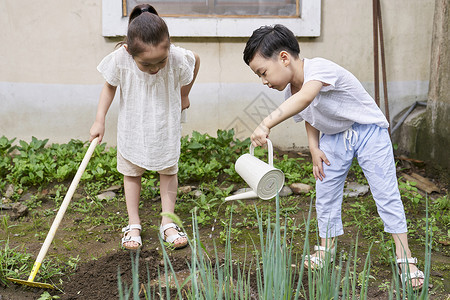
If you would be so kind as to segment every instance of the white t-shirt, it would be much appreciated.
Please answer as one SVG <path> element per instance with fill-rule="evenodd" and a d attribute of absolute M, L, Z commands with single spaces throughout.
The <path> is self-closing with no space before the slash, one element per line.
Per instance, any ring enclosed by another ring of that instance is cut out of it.
<path fill-rule="evenodd" d="M 366 124 L 374 124 L 386 129 L 389 125 L 384 115 L 373 99 L 367 92 L 356 77 L 350 72 L 338 65 L 328 60 L 321 58 L 305 59 L 304 60 L 304 84 L 309 81 L 314 80 L 320 81 L 329 85 L 322 87 L 319 93 L 308 107 L 293 117 L 296 122 L 304 120 L 320 131 L 324 134 L 334 134 L 345 131 L 351 127 L 353 123 Z M 292 96 L 290 83 L 286 89 L 285 96 L 286 99 Z"/>
<path fill-rule="evenodd" d="M 192 81 L 195 62 L 195 57 L 191 51 L 171 45 L 167 64 L 154 75 L 140 71 L 132 57 L 123 46 L 104 58 L 97 68 L 108 83 L 114 86 L 120 86 L 120 97 L 117 138 L 117 149 L 123 157 L 136 165 L 149 170 L 158 171 L 175 165 L 178 161 L 180 153 L 181 126 L 180 122 L 181 112 L 181 87 L 187 85 Z"/>

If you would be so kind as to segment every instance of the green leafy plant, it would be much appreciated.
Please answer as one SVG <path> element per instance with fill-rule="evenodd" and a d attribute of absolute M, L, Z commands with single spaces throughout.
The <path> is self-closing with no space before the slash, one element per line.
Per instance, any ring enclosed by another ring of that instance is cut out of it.
<path fill-rule="evenodd" d="M 398 184 L 401 195 L 403 199 L 408 199 L 409 201 L 408 203 L 412 205 L 412 207 L 416 208 L 424 199 L 424 197 L 419 193 L 417 188 L 416 187 L 416 182 L 412 182 L 408 181 L 404 182 L 401 180 L 399 180 Z"/>
<path fill-rule="evenodd" d="M 0 282 L 6 286 L 12 283 L 6 277 L 17 278 L 24 278 L 29 275 L 32 265 L 31 255 L 27 253 L 18 247 L 10 248 L 9 243 L 9 240 L 4 241 L 0 241 L 0 278 Z"/>
<path fill-rule="evenodd" d="M 434 200 L 434 202 L 432 205 L 431 209 L 433 213 L 433 215 L 436 220 L 436 221 L 441 223 L 443 228 L 450 228 L 450 198 L 447 193 L 447 195 L 438 198 Z M 450 237 L 450 229 L 448 229 L 449 233 L 447 237 Z"/>
<path fill-rule="evenodd" d="M 312 170 L 312 163 L 304 161 L 304 158 L 289 158 L 288 155 L 283 155 L 282 159 L 276 160 L 274 158 L 274 166 L 278 168 L 284 172 L 287 184 L 296 183 L 300 182 L 307 184 L 314 184 L 315 181 Z"/>
<path fill-rule="evenodd" d="M 3 177 L 10 171 L 12 160 L 10 153 L 17 147 L 12 145 L 16 139 L 15 138 L 11 140 L 10 140 L 4 136 L 0 137 L 0 177 Z M 0 185 L 0 190 L 3 189 Z"/>
<path fill-rule="evenodd" d="M 361 168 L 358 163 L 356 157 L 354 160 L 353 158 L 352 164 L 349 171 L 349 174 L 353 175 L 358 183 L 363 185 L 367 185 L 368 183 Z"/>
<path fill-rule="evenodd" d="M 60 297 L 56 295 L 51 295 L 49 292 L 45 291 L 47 292 L 43 292 L 38 299 L 39 300 L 45 300 L 60 299 Z"/>
<path fill-rule="evenodd" d="M 250 144 L 249 139 L 242 141 L 235 139 L 233 130 L 226 131 L 222 130 L 218 130 L 216 139 L 207 134 L 201 134 L 195 131 L 192 133 L 191 137 L 186 136 L 181 139 L 181 153 L 179 166 L 180 170 L 178 174 L 180 182 L 199 181 L 207 181 L 215 179 L 222 173 L 224 177 L 223 180 L 238 181 L 242 181 L 234 170 L 234 164 L 237 159 Z"/>
<path fill-rule="evenodd" d="M 214 213 L 218 212 L 213 208 L 215 207 L 221 202 L 218 198 L 214 198 L 208 197 L 204 194 L 201 194 L 199 198 L 189 200 L 194 203 L 194 207 L 191 209 L 191 213 L 195 211 L 194 210 L 198 212 L 197 220 L 198 224 L 205 225 L 209 223 L 211 223 L 213 217 L 214 218 L 215 217 Z"/>

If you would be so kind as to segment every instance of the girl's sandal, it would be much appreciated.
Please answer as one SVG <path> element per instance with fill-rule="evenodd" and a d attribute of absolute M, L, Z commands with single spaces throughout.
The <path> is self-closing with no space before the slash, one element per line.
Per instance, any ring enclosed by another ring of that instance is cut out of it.
<path fill-rule="evenodd" d="M 187 235 L 183 232 L 181 230 L 175 223 L 167 223 L 169 224 L 161 225 L 160 229 L 160 233 L 161 237 L 165 243 L 169 244 L 169 246 L 173 249 L 180 249 L 186 247 L 188 243 L 187 240 Z M 170 228 L 173 228 L 178 231 L 177 233 L 169 236 L 165 235 L 165 231 Z M 176 244 L 174 243 L 177 239 L 182 238 L 186 237 L 186 241 L 180 244 Z"/>
<path fill-rule="evenodd" d="M 312 270 L 317 269 L 321 269 L 325 266 L 325 262 L 332 262 L 335 252 L 335 247 L 331 248 L 327 248 L 323 246 L 314 245 L 314 251 L 316 251 L 316 255 L 306 255 L 305 257 L 304 266 L 307 268 L 311 268 Z M 321 255 L 318 251 L 322 251 L 324 254 Z"/>
<path fill-rule="evenodd" d="M 418 269 L 414 272 L 407 273 L 409 272 L 409 264 L 417 264 L 417 259 L 416 257 L 412 257 L 410 258 L 398 258 L 397 257 L 396 262 L 399 266 L 399 273 L 401 281 L 406 285 L 407 280 L 412 285 L 412 280 L 415 279 L 424 279 L 425 277 L 423 272 Z M 415 290 L 419 290 L 423 287 L 423 283 L 417 286 L 412 286 L 412 287 L 414 291 Z M 403 268 L 400 266 L 403 265 Z M 401 270 L 404 269 L 405 271 Z"/>
<path fill-rule="evenodd" d="M 122 247 L 129 250 L 135 250 L 139 249 L 142 245 L 142 240 L 140 235 L 138 236 L 132 236 L 128 234 L 134 229 L 138 229 L 141 232 L 142 228 L 140 224 L 132 224 L 122 228 L 123 235 L 122 240 Z M 138 244 L 138 246 L 136 247 L 127 247 L 126 248 L 125 243 L 129 242 L 132 241 Z"/>

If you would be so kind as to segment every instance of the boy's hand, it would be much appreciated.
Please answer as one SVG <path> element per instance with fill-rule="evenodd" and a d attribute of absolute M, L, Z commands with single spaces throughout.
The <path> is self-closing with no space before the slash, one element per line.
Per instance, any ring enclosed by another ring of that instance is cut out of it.
<path fill-rule="evenodd" d="M 312 158 L 313 164 L 313 174 L 316 180 L 318 179 L 322 181 L 325 176 L 325 174 L 323 168 L 323 163 L 330 165 L 330 163 L 323 151 L 318 148 L 317 148 L 313 150 L 310 150 Z"/>
<path fill-rule="evenodd" d="M 251 136 L 251 141 L 253 146 L 255 147 L 264 145 L 267 142 L 266 139 L 269 136 L 270 130 L 269 128 L 261 124 L 260 124 L 254 131 L 252 135 Z"/>
<path fill-rule="evenodd" d="M 104 135 L 105 130 L 105 126 L 104 123 L 97 121 L 95 121 L 90 130 L 90 142 L 96 137 L 98 137 L 98 144 L 100 144 Z"/>

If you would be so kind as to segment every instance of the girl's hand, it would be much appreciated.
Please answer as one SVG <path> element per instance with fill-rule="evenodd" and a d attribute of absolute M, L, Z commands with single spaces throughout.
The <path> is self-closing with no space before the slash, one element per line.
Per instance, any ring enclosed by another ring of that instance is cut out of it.
<path fill-rule="evenodd" d="M 313 174 L 316 180 L 318 179 L 322 181 L 325 176 L 325 174 L 323 168 L 323 163 L 327 164 L 329 167 L 330 163 L 323 151 L 318 148 L 317 148 L 313 150 L 310 150 L 312 158 L 313 164 Z"/>
<path fill-rule="evenodd" d="M 266 142 L 266 138 L 269 136 L 270 130 L 269 128 L 261 124 L 254 130 L 254 131 L 252 135 L 251 136 L 251 141 L 253 146 L 255 147 L 264 145 Z"/>
<path fill-rule="evenodd" d="M 187 95 L 185 96 L 182 95 L 181 98 L 181 106 L 182 110 L 186 109 L 190 107 L 190 101 L 188 96 Z"/>
<path fill-rule="evenodd" d="M 98 144 L 100 144 L 104 135 L 105 130 L 105 126 L 103 122 L 95 121 L 90 130 L 90 142 L 96 137 L 98 137 Z"/>

